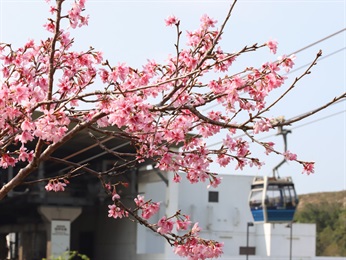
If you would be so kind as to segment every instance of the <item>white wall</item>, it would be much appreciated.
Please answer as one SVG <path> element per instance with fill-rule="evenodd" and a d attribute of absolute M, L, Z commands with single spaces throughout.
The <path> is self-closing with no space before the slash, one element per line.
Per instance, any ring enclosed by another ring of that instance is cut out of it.
<path fill-rule="evenodd" d="M 186 212 L 191 214 L 193 220 L 198 220 L 204 229 L 211 229 L 215 231 L 235 231 L 244 227 L 247 221 L 250 221 L 252 217 L 248 205 L 248 195 L 250 190 L 250 186 L 252 181 L 252 177 L 242 176 L 225 176 L 218 188 L 211 187 L 207 189 L 208 183 L 204 183 L 190 184 L 186 179 L 179 185 L 179 205 L 182 209 L 182 212 Z M 219 191 L 219 202 L 208 202 L 208 195 L 209 191 Z"/>
<path fill-rule="evenodd" d="M 137 254 L 163 254 L 165 251 L 166 241 L 160 236 L 156 234 L 147 228 L 137 223 Z M 163 181 L 154 181 L 156 182 L 139 183 L 138 189 L 139 195 L 144 195 L 146 200 L 152 199 L 153 202 L 160 202 L 160 209 L 159 213 L 153 216 L 149 221 L 151 223 L 158 223 L 160 216 L 165 215 L 166 211 L 166 193 L 167 187 Z"/>
<path fill-rule="evenodd" d="M 174 214 L 176 210 L 181 209 L 181 213 L 190 215 L 192 221 L 198 221 L 201 228 L 202 228 L 201 237 L 208 239 L 213 239 L 224 243 L 224 255 L 221 259 L 241 259 L 246 257 L 239 255 L 239 248 L 246 245 L 246 241 L 247 223 L 253 220 L 248 204 L 248 197 L 250 190 L 253 176 L 247 176 L 223 175 L 223 180 L 218 188 L 207 188 L 208 183 L 203 183 L 191 184 L 183 178 L 182 182 L 178 184 L 170 182 L 168 187 L 161 181 L 150 183 L 146 181 L 140 184 L 140 191 L 144 193 L 147 198 L 153 198 L 155 200 L 165 197 L 167 215 Z M 288 259 L 290 247 L 290 228 L 286 227 L 287 224 L 256 224 L 253 226 L 249 227 L 249 246 L 256 246 L 256 256 L 250 257 L 256 259 Z M 315 255 L 315 224 L 293 224 L 292 247 L 292 255 L 298 259 L 312 259 Z M 165 259 L 178 259 L 174 255 L 170 246 L 161 238 L 149 233 L 140 227 L 137 233 L 138 235 L 137 243 L 141 253 L 165 253 Z M 208 195 L 210 191 L 218 191 L 219 195 L 219 202 L 208 202 Z M 165 243 L 163 252 L 162 242 Z M 165 212 L 160 212 L 162 217 Z M 173 178 L 168 177 L 169 181 Z"/>
<path fill-rule="evenodd" d="M 256 254 L 264 256 L 279 257 L 287 257 L 290 252 L 290 242 L 292 241 L 292 252 L 292 256 L 299 257 L 310 257 L 315 256 L 315 249 L 316 245 L 315 234 L 316 236 L 315 224 L 301 224 L 297 223 L 293 224 L 292 233 L 292 240 L 291 239 L 291 231 L 287 224 L 275 224 L 268 223 L 264 224 L 259 224 L 255 225 L 256 231 Z"/>
<path fill-rule="evenodd" d="M 183 180 L 181 184 L 175 184 L 179 186 L 179 206 L 183 212 L 189 214 L 193 221 L 198 221 L 203 230 L 201 236 L 208 238 L 217 240 L 225 243 L 224 250 L 225 254 L 230 255 L 238 255 L 240 246 L 246 246 L 246 230 L 247 222 L 252 220 L 252 216 L 248 206 L 248 196 L 253 178 L 244 176 L 223 176 L 223 180 L 218 188 L 207 188 L 208 183 L 204 183 L 190 184 L 187 180 Z M 219 202 L 208 202 L 208 197 L 209 191 L 219 191 Z"/>

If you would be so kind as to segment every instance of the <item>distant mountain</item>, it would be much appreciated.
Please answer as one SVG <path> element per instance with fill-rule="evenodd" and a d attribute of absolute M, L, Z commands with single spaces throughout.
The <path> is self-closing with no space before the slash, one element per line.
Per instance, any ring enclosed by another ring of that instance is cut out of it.
<path fill-rule="evenodd" d="M 326 192 L 306 194 L 299 196 L 299 205 L 294 218 L 294 221 L 300 223 L 316 223 L 316 230 L 317 234 L 316 243 L 316 256 L 346 256 L 346 190 L 336 192 Z"/>
<path fill-rule="evenodd" d="M 334 202 L 339 204 L 339 203 L 345 207 L 346 207 L 346 190 L 341 190 L 343 191 L 333 192 L 322 192 L 299 195 L 299 200 L 298 209 L 299 211 L 302 207 L 303 209 L 306 204 L 320 204 L 324 202 Z"/>

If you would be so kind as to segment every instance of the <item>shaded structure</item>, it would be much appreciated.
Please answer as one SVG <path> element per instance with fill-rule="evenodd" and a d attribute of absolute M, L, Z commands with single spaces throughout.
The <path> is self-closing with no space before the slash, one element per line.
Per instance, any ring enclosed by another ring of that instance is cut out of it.
<path fill-rule="evenodd" d="M 86 166 L 95 173 L 102 174 L 105 180 L 110 179 L 113 183 L 118 181 L 129 183 L 129 187 L 119 187 L 118 192 L 124 199 L 124 203 L 130 203 L 137 192 L 137 182 L 138 168 L 145 166 L 145 162 L 141 165 L 129 164 L 134 158 L 135 149 L 127 140 L 110 136 L 104 137 L 96 131 L 89 131 L 81 132 L 54 153 L 49 160 L 41 163 L 37 171 L 30 174 L 23 184 L 17 187 L 9 193 L 7 197 L 0 201 L 0 259 L 7 259 L 7 251 L 10 259 L 23 259 L 32 260 L 39 259 L 68 250 L 76 250 L 81 253 L 88 255 L 91 259 L 95 259 L 95 246 L 98 238 L 97 229 L 97 224 L 102 213 L 107 222 L 107 205 L 112 203 L 105 192 L 97 176 L 84 170 L 81 166 Z M 70 182 L 64 192 L 46 192 L 45 186 L 50 178 L 65 175 Z M 16 167 L 0 170 L 0 187 L 16 175 L 23 165 L 18 164 Z M 115 165 L 118 171 L 112 171 Z M 121 158 L 115 154 L 122 154 Z M 135 225 L 128 221 L 132 225 L 135 229 Z"/>

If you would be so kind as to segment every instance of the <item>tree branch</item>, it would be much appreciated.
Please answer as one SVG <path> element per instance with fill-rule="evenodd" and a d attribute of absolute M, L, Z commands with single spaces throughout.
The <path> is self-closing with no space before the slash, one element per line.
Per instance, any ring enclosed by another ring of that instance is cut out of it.
<path fill-rule="evenodd" d="M 4 198 L 8 193 L 11 190 L 22 183 L 27 176 L 37 169 L 37 168 L 42 161 L 48 160 L 51 154 L 81 131 L 86 128 L 90 125 L 94 123 L 105 115 L 104 113 L 97 113 L 93 118 L 93 119 L 87 122 L 84 122 L 76 126 L 58 142 L 50 145 L 45 149 L 45 151 L 40 154 L 39 157 L 35 157 L 33 161 L 23 168 L 19 170 L 18 174 L 14 176 L 11 180 L 2 187 L 0 191 L 0 200 Z M 41 145 L 36 147 L 37 150 L 42 147 L 43 143 L 42 141 L 38 141 Z"/>

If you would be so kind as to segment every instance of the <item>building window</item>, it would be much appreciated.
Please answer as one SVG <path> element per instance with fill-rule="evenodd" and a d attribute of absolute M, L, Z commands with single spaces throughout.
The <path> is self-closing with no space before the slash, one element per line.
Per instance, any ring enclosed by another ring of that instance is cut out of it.
<path fill-rule="evenodd" d="M 219 192 L 217 191 L 209 191 L 208 202 L 218 202 L 219 200 Z"/>

